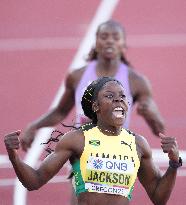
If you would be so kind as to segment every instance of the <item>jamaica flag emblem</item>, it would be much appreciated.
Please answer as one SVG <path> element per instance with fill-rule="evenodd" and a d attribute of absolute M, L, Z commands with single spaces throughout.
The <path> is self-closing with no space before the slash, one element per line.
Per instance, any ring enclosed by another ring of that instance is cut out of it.
<path fill-rule="evenodd" d="M 89 143 L 90 145 L 99 146 L 100 145 L 100 141 L 98 140 L 90 140 Z"/>

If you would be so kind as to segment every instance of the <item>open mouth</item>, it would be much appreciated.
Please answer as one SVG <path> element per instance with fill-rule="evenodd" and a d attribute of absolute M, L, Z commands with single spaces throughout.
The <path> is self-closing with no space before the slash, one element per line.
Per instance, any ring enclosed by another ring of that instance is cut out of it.
<path fill-rule="evenodd" d="M 123 108 L 121 107 L 116 107 L 115 109 L 114 107 L 113 114 L 116 118 L 124 118 L 125 113 Z"/>
<path fill-rule="evenodd" d="M 114 51 L 115 50 L 111 47 L 109 47 L 104 50 L 108 53 L 113 53 Z"/>

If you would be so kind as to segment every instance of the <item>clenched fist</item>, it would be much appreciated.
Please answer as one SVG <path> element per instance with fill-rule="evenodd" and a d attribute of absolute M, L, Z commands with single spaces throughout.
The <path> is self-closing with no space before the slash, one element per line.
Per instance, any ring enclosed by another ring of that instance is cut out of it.
<path fill-rule="evenodd" d="M 160 133 L 159 135 L 161 139 L 161 146 L 164 153 L 168 153 L 168 156 L 170 160 L 177 162 L 179 162 L 179 154 L 178 147 L 177 143 L 176 138 L 172 137 L 167 137 L 163 134 Z"/>
<path fill-rule="evenodd" d="M 12 153 L 16 152 L 16 149 L 17 151 L 20 147 L 20 143 L 19 136 L 21 132 L 20 130 L 16 131 L 15 131 L 6 135 L 5 134 L 4 141 L 7 151 L 9 154 Z"/>

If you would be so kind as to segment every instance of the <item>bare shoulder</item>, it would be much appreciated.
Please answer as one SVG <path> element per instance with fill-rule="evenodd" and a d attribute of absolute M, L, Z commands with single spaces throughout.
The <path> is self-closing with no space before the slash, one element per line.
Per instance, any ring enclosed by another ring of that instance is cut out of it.
<path fill-rule="evenodd" d="M 148 78 L 144 75 L 140 73 L 133 69 L 129 69 L 129 81 L 133 83 L 132 84 L 134 83 L 134 85 L 138 85 L 139 87 L 139 85 L 144 86 L 144 85 L 146 86 L 150 85 L 150 82 Z"/>
<path fill-rule="evenodd" d="M 86 68 L 86 66 L 83 67 L 78 69 L 76 69 L 68 73 L 66 80 L 66 83 L 69 84 L 70 84 L 70 86 L 74 89 L 75 89 L 79 82 Z"/>
<path fill-rule="evenodd" d="M 138 98 L 140 96 L 138 95 L 143 95 L 143 94 L 147 95 L 151 95 L 152 91 L 151 84 L 149 80 L 145 75 L 141 74 L 135 70 L 133 69 L 129 69 L 129 81 L 132 94 L 132 95 L 134 98 Z"/>
<path fill-rule="evenodd" d="M 144 137 L 140 135 L 135 135 L 135 137 L 137 149 L 141 157 L 146 158 L 148 158 L 152 156 L 152 152 L 149 144 L 145 137 Z"/>
<path fill-rule="evenodd" d="M 74 154 L 75 155 L 81 155 L 82 151 L 83 151 L 84 143 L 84 135 L 82 130 L 76 129 L 78 130 L 73 130 L 68 132 L 61 137 L 56 147 L 56 151 L 57 150 L 61 151 L 59 150 L 66 149 L 71 150 Z"/>

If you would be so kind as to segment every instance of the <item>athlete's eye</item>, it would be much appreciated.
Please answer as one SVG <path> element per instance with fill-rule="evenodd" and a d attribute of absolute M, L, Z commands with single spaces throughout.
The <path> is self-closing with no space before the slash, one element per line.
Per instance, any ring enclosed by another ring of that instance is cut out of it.
<path fill-rule="evenodd" d="M 113 95 L 111 94 L 109 94 L 105 96 L 108 98 L 111 99 L 113 98 Z"/>
<path fill-rule="evenodd" d="M 105 40 L 109 37 L 108 36 L 106 33 L 104 33 L 100 35 L 100 39 Z"/>
<path fill-rule="evenodd" d="M 121 38 L 119 34 L 117 33 L 113 35 L 113 39 L 117 41 L 119 41 Z"/>
<path fill-rule="evenodd" d="M 126 99 L 126 95 L 122 94 L 124 95 L 121 95 L 122 100 L 123 99 Z"/>

